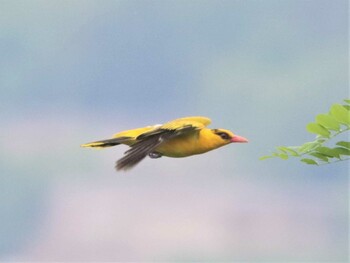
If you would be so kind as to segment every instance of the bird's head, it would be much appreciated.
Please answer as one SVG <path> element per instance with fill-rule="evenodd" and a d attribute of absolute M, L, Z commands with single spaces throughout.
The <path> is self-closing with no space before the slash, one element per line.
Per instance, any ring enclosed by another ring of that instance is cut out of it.
<path fill-rule="evenodd" d="M 213 129 L 211 130 L 215 137 L 214 137 L 218 144 L 222 145 L 221 146 L 231 143 L 244 143 L 249 141 L 245 138 L 241 136 L 235 134 L 228 130 L 222 129 Z"/>

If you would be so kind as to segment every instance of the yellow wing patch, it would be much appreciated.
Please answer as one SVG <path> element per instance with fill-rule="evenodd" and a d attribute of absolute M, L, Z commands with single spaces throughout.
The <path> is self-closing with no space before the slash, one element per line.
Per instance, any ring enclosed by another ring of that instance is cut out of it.
<path fill-rule="evenodd" d="M 167 123 L 158 128 L 162 129 L 171 130 L 176 130 L 181 129 L 187 126 L 191 126 L 198 129 L 201 129 L 205 127 L 211 123 L 211 121 L 209 118 L 205 117 L 197 116 L 193 116 L 195 117 L 187 117 L 176 119 Z"/>
<path fill-rule="evenodd" d="M 124 131 L 117 133 L 112 136 L 113 138 L 126 137 L 130 137 L 134 139 L 135 139 L 142 134 L 148 133 L 159 129 L 170 130 L 178 130 L 187 126 L 191 126 L 198 129 L 202 129 L 203 128 L 211 123 L 211 121 L 209 118 L 205 117 L 197 116 L 193 116 L 195 117 L 186 117 L 173 120 L 162 125 L 161 124 L 150 126 L 129 130 Z"/>
<path fill-rule="evenodd" d="M 124 137 L 128 137 L 135 138 L 142 134 L 153 130 L 156 129 L 162 125 L 155 125 L 153 126 L 148 126 L 140 128 L 129 130 L 124 131 L 117 133 L 112 136 L 114 138 Z"/>
<path fill-rule="evenodd" d="M 150 136 L 158 134 L 163 134 L 174 131 L 178 134 L 186 133 L 190 131 L 203 129 L 203 128 L 211 123 L 211 121 L 209 118 L 198 116 L 192 117 L 186 117 L 173 120 L 162 125 L 161 124 L 128 130 L 117 133 L 113 135 L 111 139 L 104 140 L 92 142 L 81 145 L 83 147 L 104 148 L 113 146 L 119 144 L 125 144 L 130 146 L 134 145 L 138 141 Z"/>

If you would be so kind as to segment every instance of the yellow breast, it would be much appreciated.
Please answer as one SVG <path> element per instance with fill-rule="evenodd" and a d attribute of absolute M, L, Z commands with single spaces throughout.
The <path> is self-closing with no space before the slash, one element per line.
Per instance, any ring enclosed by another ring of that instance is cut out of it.
<path fill-rule="evenodd" d="M 160 153 L 165 156 L 172 157 L 184 157 L 203 153 L 212 150 L 224 145 L 219 142 L 219 140 L 215 140 L 217 136 L 213 135 L 209 129 L 203 129 L 199 131 L 190 132 L 190 133 L 173 138 L 165 142 L 156 148 L 155 151 Z"/>

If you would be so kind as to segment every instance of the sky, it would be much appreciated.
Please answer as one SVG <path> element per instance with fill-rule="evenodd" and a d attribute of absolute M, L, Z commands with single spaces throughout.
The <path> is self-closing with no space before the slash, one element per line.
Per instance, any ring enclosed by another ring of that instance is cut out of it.
<path fill-rule="evenodd" d="M 348 2 L 341 0 L 263 0 L 160 1 L 134 0 L 106 1 L 78 0 L 74 1 L 2 0 L 0 4 L 0 118 L 2 123 L 0 131 L 0 261 L 145 261 L 314 262 L 347 262 L 349 254 L 349 194 L 348 163 L 344 162 L 320 167 L 306 165 L 296 160 L 258 160 L 279 145 L 300 145 L 315 138 L 304 129 L 318 113 L 326 113 L 331 105 L 349 97 Z M 100 151 L 78 147 L 83 143 L 106 138 L 119 131 L 170 121 L 176 118 L 197 115 L 212 118 L 211 128 L 225 128 L 249 139 L 249 144 L 233 144 L 205 154 L 186 158 L 146 159 L 129 172 L 115 172 L 114 164 L 128 147 L 121 146 Z"/>

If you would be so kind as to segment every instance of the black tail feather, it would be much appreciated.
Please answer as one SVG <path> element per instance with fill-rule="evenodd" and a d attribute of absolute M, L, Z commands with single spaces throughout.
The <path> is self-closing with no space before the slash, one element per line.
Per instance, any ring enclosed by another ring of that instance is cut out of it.
<path fill-rule="evenodd" d="M 117 137 L 119 138 L 114 138 L 105 140 L 97 141 L 89 143 L 87 143 L 80 146 L 84 147 L 87 147 L 102 148 L 115 146 L 125 142 L 131 139 L 129 138 L 131 137 Z"/>

